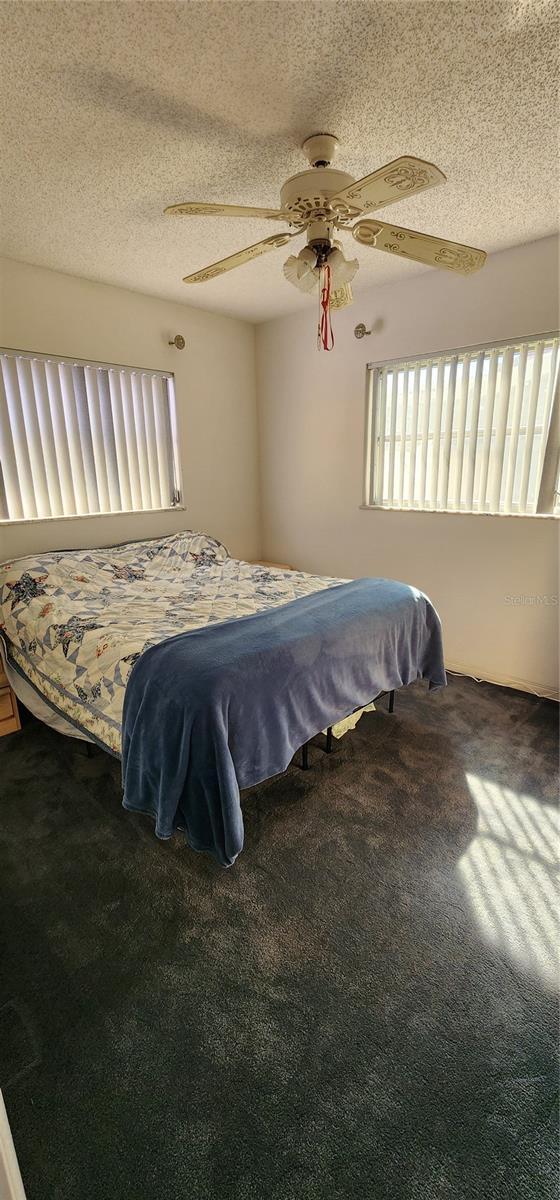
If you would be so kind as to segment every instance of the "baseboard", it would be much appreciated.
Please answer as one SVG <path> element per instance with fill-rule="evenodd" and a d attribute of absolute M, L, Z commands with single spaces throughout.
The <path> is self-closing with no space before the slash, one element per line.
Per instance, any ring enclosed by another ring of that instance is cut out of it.
<path fill-rule="evenodd" d="M 0 1195 L 8 1200 L 26 1200 L 25 1194 L 5 1107 L 1 1092 L 0 1093 Z"/>
<path fill-rule="evenodd" d="M 490 674 L 482 668 L 478 669 L 472 665 L 467 665 L 451 661 L 446 663 L 446 670 L 470 677 L 479 680 L 511 688 L 556 701 L 560 701 L 560 693 L 558 687 L 554 685 L 545 685 L 528 680 L 494 673 Z"/>

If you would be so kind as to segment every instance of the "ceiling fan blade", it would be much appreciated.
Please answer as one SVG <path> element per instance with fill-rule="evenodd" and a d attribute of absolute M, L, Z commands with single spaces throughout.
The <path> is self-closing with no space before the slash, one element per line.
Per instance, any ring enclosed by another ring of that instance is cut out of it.
<path fill-rule="evenodd" d="M 366 219 L 352 226 L 352 234 L 360 244 L 365 245 L 414 260 L 433 267 L 443 268 L 467 275 L 479 270 L 484 264 L 487 256 L 485 252 L 475 248 L 404 228 Z"/>
<path fill-rule="evenodd" d="M 446 177 L 434 164 L 409 156 L 402 156 L 360 180 L 348 186 L 329 199 L 329 207 L 340 215 L 357 216 L 364 212 L 372 211 L 438 184 L 446 182 Z"/>
<path fill-rule="evenodd" d="M 353 295 L 350 283 L 345 283 L 338 288 L 331 294 L 330 305 L 331 309 L 339 309 L 351 305 L 353 302 Z"/>
<path fill-rule="evenodd" d="M 169 206 L 164 211 L 164 215 L 182 215 L 199 216 L 203 215 L 258 218 L 276 220 L 291 220 L 293 215 L 286 211 L 273 209 L 198 202 L 185 202 Z"/>
<path fill-rule="evenodd" d="M 224 273 L 253 259 L 271 250 L 284 245 L 292 238 L 300 235 L 301 230 L 294 233 L 286 232 L 269 237 L 184 278 L 183 282 L 190 283 L 204 282 Z"/>

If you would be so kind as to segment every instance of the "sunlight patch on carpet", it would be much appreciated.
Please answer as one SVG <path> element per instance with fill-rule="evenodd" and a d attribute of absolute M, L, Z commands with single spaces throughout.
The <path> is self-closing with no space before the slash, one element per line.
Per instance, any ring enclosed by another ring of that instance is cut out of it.
<path fill-rule="evenodd" d="M 480 927 L 487 938 L 511 956 L 517 964 L 547 983 L 556 983 L 558 978 L 558 831 L 558 812 L 553 806 L 474 774 L 466 773 L 466 779 L 478 811 L 477 835 L 458 864 Z"/>

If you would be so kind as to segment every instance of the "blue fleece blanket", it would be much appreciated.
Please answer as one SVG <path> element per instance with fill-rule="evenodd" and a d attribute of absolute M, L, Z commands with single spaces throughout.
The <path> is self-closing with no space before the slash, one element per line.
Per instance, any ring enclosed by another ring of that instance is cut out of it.
<path fill-rule="evenodd" d="M 122 748 L 124 807 L 154 816 L 157 836 L 168 839 L 176 828 L 183 829 L 191 848 L 213 854 L 222 865 L 231 866 L 244 846 L 240 791 L 286 769 L 297 749 L 311 737 L 384 691 L 398 688 L 418 678 L 428 678 L 431 687 L 446 685 L 439 618 L 427 597 L 408 585 L 384 579 L 361 579 L 324 590 L 261 613 L 180 634 L 148 649 L 135 664 L 128 682 L 124 702 Z"/>

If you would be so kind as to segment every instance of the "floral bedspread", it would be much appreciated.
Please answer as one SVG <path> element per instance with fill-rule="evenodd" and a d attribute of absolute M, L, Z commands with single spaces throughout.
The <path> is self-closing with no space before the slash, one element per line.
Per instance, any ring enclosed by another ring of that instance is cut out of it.
<path fill-rule="evenodd" d="M 132 666 L 145 649 L 179 633 L 233 618 L 250 615 L 343 582 L 294 571 L 271 570 L 231 558 L 223 545 L 206 535 L 189 531 L 167 537 L 102 549 L 51 552 L 0 564 L 0 629 L 6 641 L 9 659 L 53 707 L 111 752 L 120 754 L 122 712 L 126 685 Z"/>

